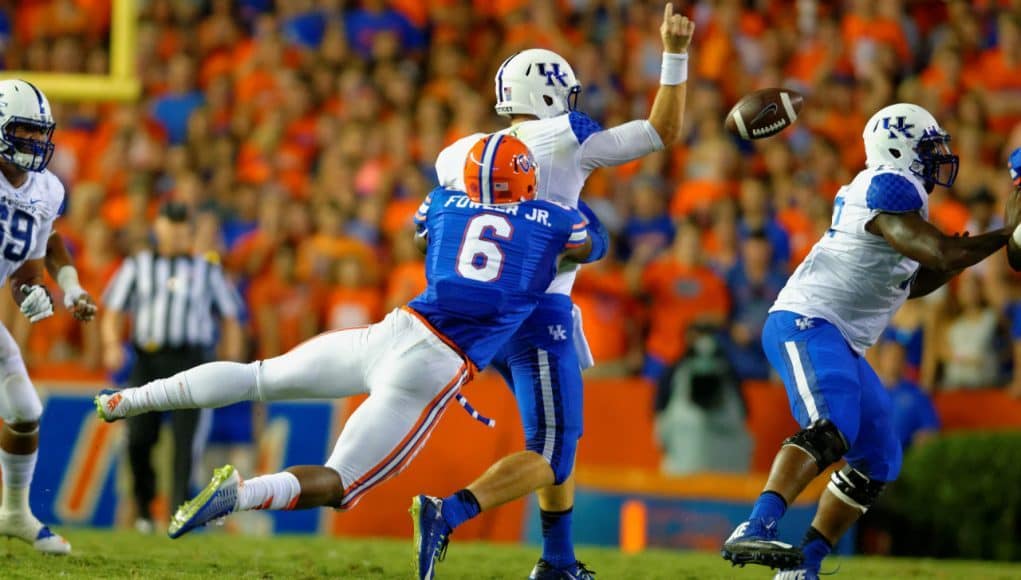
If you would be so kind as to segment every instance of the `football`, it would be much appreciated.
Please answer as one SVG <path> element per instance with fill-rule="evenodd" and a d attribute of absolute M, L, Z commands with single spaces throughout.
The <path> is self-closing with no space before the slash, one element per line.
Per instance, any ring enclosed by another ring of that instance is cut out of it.
<path fill-rule="evenodd" d="M 760 139 L 775 135 L 794 123 L 803 106 L 804 98 L 801 94 L 793 90 L 776 88 L 766 88 L 749 93 L 740 99 L 729 112 L 725 121 L 727 131 L 744 139 Z"/>

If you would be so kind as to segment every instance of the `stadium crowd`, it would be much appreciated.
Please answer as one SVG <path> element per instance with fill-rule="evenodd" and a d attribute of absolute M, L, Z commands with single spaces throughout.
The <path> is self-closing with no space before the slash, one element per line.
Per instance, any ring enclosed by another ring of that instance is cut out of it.
<path fill-rule="evenodd" d="M 493 76 L 503 59 L 523 47 L 548 47 L 567 56 L 583 86 L 579 107 L 606 127 L 646 115 L 659 80 L 661 2 L 506 0 L 152 0 L 141 3 L 136 59 L 144 98 L 132 104 L 55 103 L 57 152 L 51 167 L 69 186 L 68 211 L 58 227 L 74 248 L 85 288 L 99 295 L 122 257 L 147 241 L 150 220 L 164 200 L 182 201 L 195 209 L 195 249 L 223 262 L 242 289 L 248 308 L 251 357 L 271 357 L 324 330 L 368 324 L 424 288 L 424 266 L 411 243 L 411 215 L 435 182 L 433 163 L 442 146 L 469 132 L 497 130 L 502 124 L 492 111 Z M 1005 161 L 1021 134 L 1021 0 L 843 0 L 707 0 L 674 3 L 697 20 L 683 145 L 619 168 L 597 171 L 584 194 L 614 234 L 614 250 L 607 259 L 582 269 L 575 291 L 601 377 L 642 374 L 656 380 L 688 350 L 688 337 L 709 327 L 739 379 L 767 379 L 770 371 L 757 340 L 768 308 L 792 270 L 830 225 L 833 196 L 865 163 L 861 135 L 866 118 L 886 104 L 905 100 L 926 106 L 950 133 L 962 166 L 956 185 L 931 196 L 931 217 L 944 231 L 976 234 L 998 226 L 1003 201 L 1012 188 Z M 906 370 L 887 374 L 931 388 L 1005 387 L 1021 397 L 1021 288 L 999 254 L 961 276 L 950 289 L 902 308 L 884 340 L 899 350 L 883 359 Z M 107 73 L 109 0 L 33 0 L 0 3 L 0 50 L 7 70 Z M 801 120 L 778 137 L 744 143 L 724 131 L 723 118 L 742 93 L 768 86 L 786 86 L 807 96 Z M 45 321 L 27 338 L 27 325 L 7 305 L 4 317 L 29 344 L 28 361 L 74 360 L 96 370 L 104 363 L 95 325 L 80 330 L 66 314 Z"/>

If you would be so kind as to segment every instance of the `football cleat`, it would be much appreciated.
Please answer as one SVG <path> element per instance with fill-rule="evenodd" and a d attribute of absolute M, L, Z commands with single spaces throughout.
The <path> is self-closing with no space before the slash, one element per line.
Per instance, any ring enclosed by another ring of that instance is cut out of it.
<path fill-rule="evenodd" d="M 430 580 L 434 577 L 436 563 L 444 559 L 452 530 L 443 517 L 441 511 L 443 500 L 431 496 L 419 495 L 414 498 L 410 509 L 414 530 L 415 566 L 420 580 Z"/>
<path fill-rule="evenodd" d="M 767 521 L 757 518 L 742 522 L 725 542 L 721 551 L 721 556 L 736 566 L 743 566 L 747 564 L 758 564 L 773 568 L 792 569 L 801 566 L 804 558 L 801 550 L 787 543 L 778 540 L 778 528 L 776 520 Z"/>
<path fill-rule="evenodd" d="M 0 515 L 0 535 L 21 540 L 32 545 L 35 550 L 44 554 L 59 555 L 68 555 L 71 551 L 71 546 L 63 537 L 54 533 L 46 526 L 39 522 L 31 513 L 6 513 Z"/>
<path fill-rule="evenodd" d="M 96 413 L 99 418 L 106 422 L 113 422 L 125 418 L 123 410 L 119 409 L 123 401 L 123 396 L 118 389 L 104 389 L 94 398 L 94 402 L 96 409 Z"/>
<path fill-rule="evenodd" d="M 584 564 L 578 561 L 564 568 L 556 568 L 544 559 L 540 559 L 535 566 L 529 576 L 529 580 L 593 580 L 596 573 L 586 568 Z"/>
<path fill-rule="evenodd" d="M 238 507 L 241 479 L 235 468 L 230 464 L 215 470 L 211 481 L 196 497 L 180 506 L 172 518 L 168 530 L 168 535 L 171 539 L 175 539 L 198 527 L 223 518 L 236 511 Z"/>

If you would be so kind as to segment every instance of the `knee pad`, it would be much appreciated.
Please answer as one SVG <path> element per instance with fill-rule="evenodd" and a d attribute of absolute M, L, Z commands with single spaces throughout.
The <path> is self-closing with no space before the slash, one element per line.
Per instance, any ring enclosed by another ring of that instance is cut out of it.
<path fill-rule="evenodd" d="M 831 477 L 831 481 L 827 484 L 827 489 L 843 502 L 865 513 L 874 503 L 887 484 L 883 481 L 873 480 L 865 474 L 849 465 L 845 465 L 842 469 L 834 472 Z"/>
<path fill-rule="evenodd" d="M 814 458 L 818 466 L 820 472 L 830 465 L 834 463 L 847 453 L 849 446 L 845 437 L 829 419 L 818 419 L 807 428 L 790 437 L 783 442 L 783 446 L 791 445 L 802 449 Z"/>
<path fill-rule="evenodd" d="M 36 422 L 40 419 L 42 411 L 42 404 L 27 374 L 17 373 L 11 373 L 6 376 L 0 386 L 0 411 L 0 415 L 7 424 L 29 423 Z"/>

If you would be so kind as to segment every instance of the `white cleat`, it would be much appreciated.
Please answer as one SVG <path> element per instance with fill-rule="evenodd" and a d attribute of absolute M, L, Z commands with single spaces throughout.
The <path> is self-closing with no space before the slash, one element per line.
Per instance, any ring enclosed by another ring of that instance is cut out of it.
<path fill-rule="evenodd" d="M 0 535 L 21 540 L 32 545 L 35 550 L 44 554 L 59 555 L 67 555 L 71 553 L 71 545 L 61 536 L 52 532 L 48 527 L 44 525 L 30 513 L 2 513 L 0 517 Z"/>

